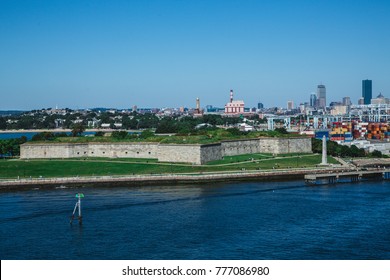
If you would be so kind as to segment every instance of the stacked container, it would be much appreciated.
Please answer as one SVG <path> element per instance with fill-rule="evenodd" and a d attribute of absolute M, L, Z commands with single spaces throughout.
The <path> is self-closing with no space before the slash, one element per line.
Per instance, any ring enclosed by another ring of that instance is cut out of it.
<path fill-rule="evenodd" d="M 388 127 L 387 123 L 369 123 L 368 126 L 367 135 L 367 139 L 382 140 L 386 138 L 389 138 L 390 136 L 388 132 Z"/>
<path fill-rule="evenodd" d="M 369 124 L 366 122 L 360 122 L 354 121 L 353 124 L 353 138 L 356 139 L 361 139 L 366 138 L 367 131 L 368 127 Z"/>
<path fill-rule="evenodd" d="M 333 141 L 352 141 L 352 124 L 348 122 L 333 122 L 332 127 L 332 129 L 330 133 L 331 138 L 329 138 Z"/>
<path fill-rule="evenodd" d="M 325 136 L 327 141 L 328 139 L 329 141 L 329 131 L 327 130 L 317 130 L 315 133 L 315 138 L 318 139 L 322 140 L 323 138 L 323 136 Z"/>

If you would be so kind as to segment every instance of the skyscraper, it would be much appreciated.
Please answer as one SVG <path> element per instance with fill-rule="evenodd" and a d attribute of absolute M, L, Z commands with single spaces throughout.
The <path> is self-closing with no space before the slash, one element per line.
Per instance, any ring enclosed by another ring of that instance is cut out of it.
<path fill-rule="evenodd" d="M 364 104 L 367 105 L 367 104 L 371 104 L 372 94 L 372 80 L 367 80 L 369 79 L 362 81 L 362 96 L 364 100 Z"/>
<path fill-rule="evenodd" d="M 311 93 L 310 98 L 310 106 L 312 107 L 316 107 L 316 103 L 317 99 L 316 93 Z"/>
<path fill-rule="evenodd" d="M 318 85 L 317 88 L 317 100 L 318 108 L 326 108 L 326 89 L 324 85 Z"/>
<path fill-rule="evenodd" d="M 343 97 L 342 102 L 344 106 L 348 106 L 352 105 L 350 98 L 351 97 Z"/>
<path fill-rule="evenodd" d="M 287 110 L 293 110 L 294 109 L 294 105 L 293 101 L 287 101 Z"/>

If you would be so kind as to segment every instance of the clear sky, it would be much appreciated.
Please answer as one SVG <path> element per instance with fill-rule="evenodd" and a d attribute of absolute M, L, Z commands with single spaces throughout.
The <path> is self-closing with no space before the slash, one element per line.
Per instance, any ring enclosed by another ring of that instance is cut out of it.
<path fill-rule="evenodd" d="M 200 98 L 202 107 L 209 104 L 222 107 L 229 100 L 229 90 L 234 89 L 236 99 L 244 99 L 246 107 L 254 107 L 261 101 L 266 107 L 277 106 L 286 107 L 287 100 L 293 100 L 295 104 L 309 100 L 310 93 L 315 91 L 318 84 L 323 83 L 327 90 L 327 103 L 340 100 L 345 96 L 350 96 L 355 105 L 361 94 L 361 79 L 373 79 L 373 96 L 381 93 L 390 98 L 390 1 L 293 0 L 223 0 L 219 1 L 207 0 L 188 1 L 184 0 L 125 0 L 121 1 L 45 0 L 0 0 L 0 110 L 13 109 L 36 109 L 52 107 L 86 108 L 103 107 L 129 108 L 134 105 L 141 107 L 195 107 L 196 96 Z"/>

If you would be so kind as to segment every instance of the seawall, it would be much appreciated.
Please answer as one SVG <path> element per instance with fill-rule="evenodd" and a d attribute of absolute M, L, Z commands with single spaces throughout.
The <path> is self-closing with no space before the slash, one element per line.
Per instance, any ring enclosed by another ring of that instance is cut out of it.
<path fill-rule="evenodd" d="M 71 187 L 86 186 L 90 185 L 95 186 L 113 186 L 117 185 L 126 186 L 149 185 L 189 184 L 196 184 L 209 182 L 241 181 L 246 180 L 267 181 L 274 180 L 278 181 L 292 179 L 303 179 L 306 174 L 332 173 L 349 171 L 352 169 L 341 167 L 336 168 L 308 168 L 265 171 L 220 172 L 206 173 L 176 174 L 137 175 L 112 176 L 74 177 L 52 178 L 38 178 L 26 179 L 0 180 L 0 191 L 7 191 L 40 188 L 52 188 Z"/>

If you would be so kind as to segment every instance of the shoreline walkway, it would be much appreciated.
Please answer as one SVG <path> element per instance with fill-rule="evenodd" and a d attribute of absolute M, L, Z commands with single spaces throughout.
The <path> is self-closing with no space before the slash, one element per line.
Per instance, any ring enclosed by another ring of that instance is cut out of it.
<path fill-rule="evenodd" d="M 113 185 L 117 184 L 132 185 L 150 185 L 186 183 L 218 182 L 240 180 L 284 180 L 293 178 L 304 179 L 305 175 L 309 174 L 330 173 L 335 174 L 352 170 L 350 168 L 340 167 L 331 167 L 327 168 L 306 168 L 284 169 L 264 171 L 250 171 L 212 172 L 186 173 L 168 174 L 129 175 L 99 176 L 68 177 L 52 178 L 34 178 L 12 179 L 4 179 L 0 180 L 0 191 L 8 190 L 29 189 L 37 187 L 50 187 L 73 186 L 81 186 L 94 184 L 97 185 Z"/>

